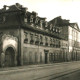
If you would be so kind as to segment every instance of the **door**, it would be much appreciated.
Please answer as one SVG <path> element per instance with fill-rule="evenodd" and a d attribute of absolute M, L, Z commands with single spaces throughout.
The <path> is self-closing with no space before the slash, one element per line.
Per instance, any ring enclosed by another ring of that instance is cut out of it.
<path fill-rule="evenodd" d="M 45 56 L 45 64 L 49 63 L 48 62 L 48 50 L 44 50 Z"/>
<path fill-rule="evenodd" d="M 14 57 L 15 53 L 13 48 L 10 47 L 6 49 L 5 54 L 5 67 L 14 66 Z"/>

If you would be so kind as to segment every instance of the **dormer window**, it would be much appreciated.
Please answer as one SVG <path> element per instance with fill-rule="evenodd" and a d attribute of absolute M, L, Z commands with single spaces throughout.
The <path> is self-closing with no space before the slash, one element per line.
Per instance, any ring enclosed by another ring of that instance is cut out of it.
<path fill-rule="evenodd" d="M 31 15 L 30 18 L 30 22 L 33 23 L 33 15 Z"/>
<path fill-rule="evenodd" d="M 42 20 L 40 20 L 40 26 L 42 30 L 43 25 L 42 24 Z"/>
<path fill-rule="evenodd" d="M 48 25 L 47 20 L 45 23 L 45 26 L 47 29 Z"/>
<path fill-rule="evenodd" d="M 39 17 L 36 17 L 35 22 L 35 24 L 38 24 L 39 19 L 37 18 Z"/>
<path fill-rule="evenodd" d="M 50 31 L 52 31 L 52 24 L 50 24 Z"/>
<path fill-rule="evenodd" d="M 55 32 L 55 28 L 53 26 L 53 32 Z"/>
<path fill-rule="evenodd" d="M 24 18 L 24 22 L 27 22 L 27 18 Z"/>

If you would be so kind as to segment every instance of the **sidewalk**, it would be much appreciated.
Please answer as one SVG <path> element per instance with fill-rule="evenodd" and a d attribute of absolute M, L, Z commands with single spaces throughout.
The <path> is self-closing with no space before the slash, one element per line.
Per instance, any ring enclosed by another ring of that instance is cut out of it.
<path fill-rule="evenodd" d="M 5 71 L 14 70 L 27 69 L 27 70 L 30 69 L 41 68 L 54 66 L 54 67 L 58 66 L 57 67 L 62 65 L 66 65 L 65 66 L 70 64 L 74 65 L 72 64 L 79 64 L 80 62 L 80 61 L 74 61 L 70 62 L 64 62 L 58 63 L 46 64 L 42 64 L 30 65 L 19 66 L 13 67 L 8 67 L 0 68 L 0 72 Z"/>

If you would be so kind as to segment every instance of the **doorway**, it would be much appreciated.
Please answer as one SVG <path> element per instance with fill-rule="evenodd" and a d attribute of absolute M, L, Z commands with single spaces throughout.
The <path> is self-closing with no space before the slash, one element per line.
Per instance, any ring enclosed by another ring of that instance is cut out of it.
<path fill-rule="evenodd" d="M 48 50 L 44 50 L 45 56 L 45 64 L 49 63 L 48 62 Z"/>
<path fill-rule="evenodd" d="M 14 49 L 12 47 L 8 47 L 5 52 L 5 67 L 9 67 L 14 66 L 15 53 Z"/>

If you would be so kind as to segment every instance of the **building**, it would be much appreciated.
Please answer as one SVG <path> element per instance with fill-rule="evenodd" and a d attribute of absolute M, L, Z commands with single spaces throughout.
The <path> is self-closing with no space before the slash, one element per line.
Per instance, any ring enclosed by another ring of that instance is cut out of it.
<path fill-rule="evenodd" d="M 50 21 L 50 23 L 56 24 L 54 25 L 62 29 L 61 30 L 61 31 L 59 35 L 61 38 L 67 41 L 68 41 L 68 54 L 67 57 L 68 55 L 68 59 L 69 61 L 73 60 L 71 61 L 76 60 L 80 60 L 80 32 L 79 27 L 77 23 L 70 23 L 69 20 L 63 19 L 61 17 L 62 16 L 57 17 Z"/>
<path fill-rule="evenodd" d="M 33 11 L 34 12 L 29 12 L 26 8 L 21 5 L 17 3 L 16 4 L 11 6 L 7 6 L 5 5 L 0 11 L 0 43 L 0 65 L 3 66 L 7 67 L 12 66 L 24 65 L 35 64 L 44 64 L 58 62 L 68 61 L 68 55 L 69 45 L 69 41 L 68 39 L 64 39 L 65 36 L 69 36 L 62 34 L 64 32 L 61 31 L 64 31 L 62 26 L 60 27 L 56 25 L 56 20 L 54 24 L 51 22 L 47 22 L 45 17 L 43 18 L 39 17 L 37 13 Z M 62 35 L 62 37 L 61 38 L 61 33 Z M 67 26 L 66 28 L 68 28 Z M 64 38 L 63 36 L 64 35 Z"/>

